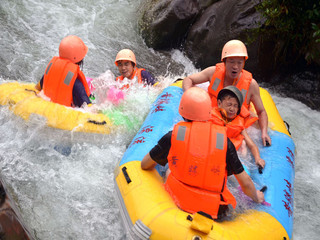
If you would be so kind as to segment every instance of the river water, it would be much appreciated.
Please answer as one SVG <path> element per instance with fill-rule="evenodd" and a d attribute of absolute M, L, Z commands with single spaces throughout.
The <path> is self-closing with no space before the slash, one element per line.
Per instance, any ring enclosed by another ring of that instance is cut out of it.
<path fill-rule="evenodd" d="M 113 171 L 142 122 L 159 91 L 158 89 L 139 89 L 126 100 L 128 116 L 134 115 L 135 122 L 130 129 L 116 131 L 110 135 L 102 136 L 60 131 L 46 127 L 42 118 L 32 117 L 28 123 L 15 116 L 5 107 L 0 107 L 0 173 L 21 214 L 23 221 L 37 239 L 125 239 L 123 228 L 119 215 L 119 211 L 113 196 L 114 192 Z M 82 38 L 89 48 L 85 61 L 83 71 L 87 76 L 96 77 L 107 71 L 118 73 L 113 61 L 118 51 L 123 48 L 130 48 L 136 53 L 138 65 L 145 68 L 166 84 L 178 78 L 197 71 L 191 62 L 179 51 L 159 52 L 147 47 L 137 31 L 137 20 L 139 16 L 139 5 L 142 0 L 76 0 L 72 1 L 60 0 L 0 0 L 0 82 L 15 80 L 35 83 L 40 79 L 49 60 L 58 53 L 59 41 L 68 34 L 75 34 Z M 280 93 L 270 92 L 284 120 L 290 124 L 290 130 L 296 145 L 294 211 L 294 239 L 318 239 L 320 232 L 320 210 L 320 165 L 318 161 L 320 154 L 318 143 L 320 139 L 320 113 L 293 99 L 280 97 Z M 69 155 L 63 150 L 67 146 L 71 151 Z"/>

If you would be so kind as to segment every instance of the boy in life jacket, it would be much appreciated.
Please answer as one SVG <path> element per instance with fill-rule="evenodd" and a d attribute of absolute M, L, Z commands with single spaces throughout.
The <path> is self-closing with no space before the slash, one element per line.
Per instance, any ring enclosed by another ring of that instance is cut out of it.
<path fill-rule="evenodd" d="M 240 115 L 246 119 L 250 118 L 249 106 L 252 101 L 259 118 L 259 126 L 260 124 L 262 142 L 264 146 L 271 145 L 271 139 L 268 133 L 268 117 L 260 96 L 259 86 L 257 82 L 252 78 L 252 74 L 244 69 L 245 62 L 248 58 L 246 46 L 240 40 L 231 40 L 225 44 L 222 50 L 221 63 L 219 63 L 214 66 L 209 67 L 198 73 L 187 76 L 183 81 L 183 89 L 186 90 L 191 87 L 201 83 L 208 82 L 210 83 L 208 87 L 208 92 L 212 100 L 212 106 L 216 106 L 217 96 L 220 90 L 226 86 L 233 85 L 237 87 L 241 92 L 243 94 L 244 100 Z"/>
<path fill-rule="evenodd" d="M 88 48 L 80 38 L 74 35 L 70 35 L 61 40 L 59 47 L 59 57 L 56 56 L 51 59 L 40 82 L 36 85 L 36 89 L 40 91 L 42 89 L 45 95 L 53 102 L 70 107 L 81 107 L 85 103 L 89 105 L 92 103 L 89 98 L 90 92 L 85 76 L 79 67 L 83 64 L 83 60 L 87 53 Z"/>
<path fill-rule="evenodd" d="M 123 50 L 119 51 L 117 55 L 115 60 L 115 64 L 118 68 L 119 72 L 121 75 L 116 78 L 116 82 L 117 81 L 123 82 L 126 77 L 130 82 L 130 84 L 126 84 L 123 88 L 129 88 L 131 84 L 137 82 L 141 84 L 148 85 L 153 85 L 157 82 L 156 81 L 152 75 L 144 69 L 142 68 L 138 68 L 136 64 L 136 58 L 134 53 L 129 49 L 121 49 Z"/>
<path fill-rule="evenodd" d="M 164 165 L 168 162 L 170 171 L 166 182 L 165 187 L 178 207 L 187 212 L 194 213 L 201 211 L 207 213 L 214 219 L 219 218 L 227 209 L 229 204 L 236 208 L 236 200 L 227 187 L 227 175 L 234 174 L 240 185 L 244 193 L 257 203 L 262 203 L 264 200 L 264 194 L 260 191 L 256 189 L 250 177 L 245 171 L 237 155 L 236 149 L 232 143 L 227 137 L 226 128 L 222 126 L 215 125 L 209 120 L 211 113 L 211 99 L 206 91 L 198 87 L 194 87 L 187 90 L 182 96 L 179 108 L 179 112 L 186 122 L 180 122 L 174 126 L 173 130 L 169 132 L 160 139 L 158 143 L 143 159 L 141 163 L 141 168 L 145 170 L 154 168 L 156 164 Z"/>
<path fill-rule="evenodd" d="M 218 125 L 227 127 L 227 134 L 228 138 L 232 141 L 237 151 L 239 149 L 244 140 L 246 144 L 252 153 L 255 160 L 256 165 L 264 168 L 265 162 L 260 156 L 259 150 L 257 146 L 250 137 L 247 132 L 245 126 L 245 122 L 243 118 L 239 115 L 240 111 L 243 101 L 243 97 L 239 89 L 234 86 L 228 86 L 219 91 L 217 99 L 217 106 L 213 108 L 212 113 L 212 122 Z"/>

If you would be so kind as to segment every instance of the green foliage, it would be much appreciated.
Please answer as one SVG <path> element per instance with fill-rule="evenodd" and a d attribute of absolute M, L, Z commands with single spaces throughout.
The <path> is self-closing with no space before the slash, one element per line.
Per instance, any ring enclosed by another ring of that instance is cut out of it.
<path fill-rule="evenodd" d="M 263 26 L 255 31 L 261 36 L 267 37 L 275 42 L 275 57 L 281 59 L 280 62 L 289 61 L 293 63 L 303 56 L 308 62 L 312 62 L 320 57 L 320 5 L 319 0 L 263 0 L 257 7 L 258 11 L 260 11 L 265 19 Z"/>

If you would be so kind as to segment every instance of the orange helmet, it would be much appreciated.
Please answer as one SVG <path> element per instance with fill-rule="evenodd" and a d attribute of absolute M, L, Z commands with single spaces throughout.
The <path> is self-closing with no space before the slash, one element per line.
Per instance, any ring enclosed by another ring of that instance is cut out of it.
<path fill-rule="evenodd" d="M 245 45 L 244 44 L 244 43 L 239 40 L 229 40 L 224 46 L 222 50 L 221 61 L 228 57 L 245 57 L 245 60 L 249 59 L 248 58 L 247 50 Z"/>
<path fill-rule="evenodd" d="M 62 58 L 68 59 L 74 63 L 77 63 L 81 61 L 86 55 L 88 51 L 88 48 L 84 43 L 79 37 L 73 35 L 69 35 L 63 39 L 62 40 L 59 46 L 59 56 Z"/>
<path fill-rule="evenodd" d="M 185 91 L 181 98 L 180 104 L 179 107 L 179 111 L 180 115 L 186 119 L 190 120 L 199 121 L 205 121 L 209 120 L 211 113 L 211 100 L 207 92 L 204 90 L 198 87 L 192 87 Z"/>
<path fill-rule="evenodd" d="M 134 63 L 135 66 L 136 64 L 136 58 L 134 52 L 129 49 L 123 49 L 119 51 L 116 57 L 115 61 L 115 65 L 118 66 L 118 63 L 117 62 L 121 60 L 126 60 L 130 61 Z"/>

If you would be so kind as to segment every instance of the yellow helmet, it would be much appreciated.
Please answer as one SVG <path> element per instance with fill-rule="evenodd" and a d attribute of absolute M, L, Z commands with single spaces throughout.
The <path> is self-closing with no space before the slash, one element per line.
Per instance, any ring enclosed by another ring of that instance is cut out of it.
<path fill-rule="evenodd" d="M 115 65 L 118 66 L 118 63 L 117 62 L 121 60 L 126 60 L 130 61 L 134 63 L 135 66 L 136 64 L 136 58 L 134 52 L 129 49 L 123 49 L 119 51 L 116 57 L 115 61 Z"/>
<path fill-rule="evenodd" d="M 247 49 L 243 42 L 242 42 L 239 40 L 229 40 L 224 46 L 222 50 L 221 61 L 228 57 L 245 57 L 245 60 L 249 59 L 248 58 Z"/>
<path fill-rule="evenodd" d="M 86 55 L 88 51 L 88 48 L 84 43 L 79 37 L 72 35 L 70 35 L 66 37 L 60 42 L 59 49 L 59 56 L 62 58 L 69 59 L 71 62 L 76 63 L 80 62 Z"/>
<path fill-rule="evenodd" d="M 186 119 L 190 120 L 199 121 L 205 121 L 209 120 L 211 113 L 211 100 L 207 92 L 204 90 L 198 87 L 192 87 L 188 89 L 187 89 L 182 96 L 181 99 L 179 107 L 179 111 L 180 115 Z"/>

